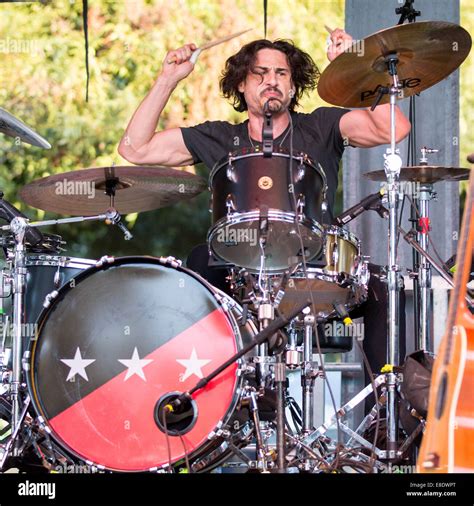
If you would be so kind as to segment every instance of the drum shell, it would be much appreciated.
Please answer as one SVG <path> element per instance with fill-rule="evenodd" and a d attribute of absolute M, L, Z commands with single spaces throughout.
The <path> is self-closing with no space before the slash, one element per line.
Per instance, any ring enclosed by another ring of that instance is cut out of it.
<path fill-rule="evenodd" d="M 298 269 L 290 278 L 285 289 L 285 294 L 279 305 L 279 310 L 286 314 L 293 310 L 298 304 L 310 299 L 312 292 L 315 303 L 312 308 L 314 313 L 320 317 L 325 318 L 337 316 L 333 305 L 337 302 L 343 304 L 348 311 L 352 310 L 366 299 L 367 291 L 367 280 L 358 275 L 361 266 L 360 259 L 360 243 L 354 235 L 338 227 L 332 226 L 326 228 L 325 241 L 325 255 L 326 265 L 323 269 L 308 265 L 306 276 L 302 268 Z"/>
<path fill-rule="evenodd" d="M 264 205 L 271 209 L 295 213 L 295 206 L 292 196 L 292 190 L 297 202 L 301 195 L 304 199 L 304 215 L 318 223 L 322 223 L 322 207 L 326 189 L 326 181 L 322 171 L 318 170 L 309 159 L 299 156 L 294 158 L 293 167 L 293 181 L 291 181 L 289 171 L 289 154 L 275 153 L 270 158 L 264 158 L 261 152 L 253 152 L 239 156 L 231 156 L 218 164 L 211 175 L 210 185 L 212 193 L 212 211 L 213 223 L 226 216 L 228 212 L 226 201 L 230 195 L 233 203 L 233 211 L 242 213 L 260 209 Z"/>
<path fill-rule="evenodd" d="M 25 259 L 26 273 L 26 280 L 24 298 L 24 320 L 22 324 L 22 333 L 23 353 L 28 349 L 29 341 L 37 337 L 37 328 L 36 323 L 41 312 L 47 295 L 59 289 L 80 273 L 96 264 L 95 260 L 53 255 L 44 255 L 28 254 Z M 2 300 L 4 314 L 9 317 L 9 329 L 13 321 L 13 297 L 11 293 L 8 297 Z M 5 346 L 11 348 L 12 333 L 8 331 Z"/>

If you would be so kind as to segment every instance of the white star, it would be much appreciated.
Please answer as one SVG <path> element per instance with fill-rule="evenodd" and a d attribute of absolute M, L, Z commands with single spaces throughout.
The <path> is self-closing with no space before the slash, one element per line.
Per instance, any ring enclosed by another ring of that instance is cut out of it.
<path fill-rule="evenodd" d="M 66 381 L 68 381 L 78 374 L 82 377 L 88 382 L 88 377 L 85 368 L 95 361 L 95 359 L 83 359 L 80 350 L 78 346 L 73 359 L 59 359 L 65 364 L 71 368 L 68 375 Z"/>
<path fill-rule="evenodd" d="M 202 368 L 212 360 L 208 359 L 198 359 L 194 346 L 191 355 L 189 359 L 177 359 L 176 361 L 183 366 L 187 367 L 181 380 L 183 382 L 189 377 L 194 374 L 199 378 L 203 378 Z"/>
<path fill-rule="evenodd" d="M 143 370 L 144 367 L 154 360 L 148 359 L 140 359 L 138 353 L 137 348 L 135 346 L 133 354 L 131 359 L 119 359 L 117 360 L 128 368 L 124 381 L 128 380 L 132 376 L 135 374 L 141 377 L 145 382 L 146 380 Z"/>

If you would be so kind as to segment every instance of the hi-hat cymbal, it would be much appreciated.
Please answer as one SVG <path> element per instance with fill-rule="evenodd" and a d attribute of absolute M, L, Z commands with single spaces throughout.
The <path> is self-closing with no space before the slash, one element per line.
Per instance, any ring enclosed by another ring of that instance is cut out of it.
<path fill-rule="evenodd" d="M 421 165 L 421 166 L 402 167 L 400 173 L 400 181 L 407 181 L 431 184 L 442 181 L 449 182 L 455 182 L 469 179 L 470 169 L 453 167 L 449 167 Z M 364 177 L 373 181 L 387 181 L 385 170 L 378 170 L 362 174 Z"/>
<path fill-rule="evenodd" d="M 371 107 L 381 86 L 385 87 L 390 86 L 392 82 L 385 63 L 385 56 L 392 54 L 398 55 L 397 71 L 404 98 L 417 94 L 442 80 L 459 67 L 469 53 L 472 43 L 469 33 L 459 25 L 442 21 L 426 21 L 401 25 L 379 31 L 354 44 L 331 62 L 321 75 L 318 85 L 318 92 L 322 99 L 331 104 L 346 107 Z M 388 103 L 389 95 L 384 95 L 380 103 Z"/>
<path fill-rule="evenodd" d="M 110 193 L 115 190 L 113 206 L 121 214 L 147 211 L 165 207 L 196 196 L 206 188 L 206 181 L 200 177 L 181 170 L 163 167 L 139 166 L 118 166 L 84 169 L 53 175 L 32 182 L 21 189 L 19 193 L 21 199 L 30 206 L 55 213 L 76 216 L 88 216 L 103 213 L 111 204 Z"/>
<path fill-rule="evenodd" d="M 42 137 L 21 121 L 5 110 L 0 107 L 0 132 L 14 138 L 18 138 L 25 143 L 46 149 L 50 149 L 51 145 Z"/>

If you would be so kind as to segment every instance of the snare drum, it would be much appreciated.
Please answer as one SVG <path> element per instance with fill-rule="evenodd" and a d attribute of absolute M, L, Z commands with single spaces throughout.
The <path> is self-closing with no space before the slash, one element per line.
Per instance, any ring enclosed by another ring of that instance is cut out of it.
<path fill-rule="evenodd" d="M 339 303 L 343 304 L 348 312 L 366 300 L 369 275 L 367 264 L 361 261 L 360 252 L 360 242 L 352 233 L 336 226 L 326 226 L 324 254 L 326 266 L 322 268 L 307 266 L 307 277 L 301 267 L 292 275 L 287 284 L 284 296 L 278 308 L 286 315 L 299 304 L 309 299 L 312 292 L 315 303 L 313 307 L 313 313 L 319 317 L 326 318 L 337 316 L 333 305 Z M 275 277 L 275 285 L 280 281 Z"/>
<path fill-rule="evenodd" d="M 323 230 L 321 223 L 327 188 L 326 176 L 322 168 L 304 154 L 295 154 L 290 175 L 290 154 L 285 150 L 274 152 L 271 157 L 264 157 L 262 152 L 256 149 L 247 149 L 232 154 L 217 163 L 211 173 L 209 186 L 212 192 L 212 203 L 213 225 L 208 234 L 208 242 L 211 252 L 219 259 L 254 272 L 260 270 L 261 258 L 260 238 L 265 234 L 265 267 L 268 272 L 282 272 L 301 258 L 303 254 L 297 228 L 301 233 L 306 261 L 314 258 L 321 252 L 324 242 Z M 262 222 L 269 225 L 262 232 Z"/>
<path fill-rule="evenodd" d="M 34 408 L 55 441 L 80 460 L 108 470 L 123 471 L 150 471 L 183 462 L 186 453 L 196 469 L 207 468 L 222 457 L 226 443 L 222 435 L 226 429 L 231 431 L 245 377 L 238 362 L 232 365 L 193 395 L 193 411 L 176 414 L 176 421 L 167 423 L 168 436 L 158 414 L 164 398 L 176 392 L 185 392 L 242 348 L 258 332 L 249 318 L 242 322 L 242 310 L 234 301 L 173 259 L 160 259 L 149 257 L 105 258 L 76 277 L 74 286 L 64 285 L 39 317 L 39 336 L 30 349 L 28 384 Z"/>

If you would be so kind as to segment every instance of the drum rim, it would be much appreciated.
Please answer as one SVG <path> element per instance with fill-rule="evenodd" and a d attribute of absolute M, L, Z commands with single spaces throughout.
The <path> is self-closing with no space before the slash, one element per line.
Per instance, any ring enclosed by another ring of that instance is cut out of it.
<path fill-rule="evenodd" d="M 263 151 L 258 148 L 241 148 L 241 149 L 230 152 L 215 163 L 209 175 L 208 184 L 209 189 L 212 190 L 214 177 L 223 167 L 228 166 L 229 161 L 233 162 L 237 160 L 254 157 L 263 157 Z M 298 160 L 302 163 L 306 164 L 321 175 L 323 180 L 323 189 L 324 193 L 327 192 L 328 187 L 326 174 L 321 164 L 316 162 L 304 152 L 293 150 L 293 159 Z M 272 156 L 284 158 L 290 158 L 290 150 L 280 147 L 278 150 L 273 152 Z"/>
<path fill-rule="evenodd" d="M 37 394 L 34 361 L 37 344 L 41 341 L 41 334 L 43 326 L 53 308 L 72 288 L 68 282 L 57 290 L 57 295 L 48 307 L 43 308 L 37 319 L 38 328 L 37 339 L 31 341 L 27 351 L 28 363 L 28 368 L 26 376 L 27 388 L 36 417 L 41 421 L 49 435 L 65 450 L 81 461 L 102 470 L 127 473 L 148 472 L 168 467 L 167 463 L 154 467 L 130 470 L 112 468 L 88 459 L 69 446 L 51 426 L 43 410 Z M 232 311 L 234 307 L 243 314 L 243 309 L 238 302 L 212 285 L 195 272 L 176 263 L 172 265 L 170 258 L 146 256 L 126 256 L 122 257 L 110 257 L 108 262 L 97 261 L 93 267 L 84 270 L 74 277 L 76 285 L 95 273 L 112 267 L 133 263 L 146 263 L 154 265 L 159 265 L 181 271 L 195 278 L 213 295 L 217 305 L 221 308 L 231 325 L 237 345 L 238 350 L 243 349 L 243 341 L 237 320 Z M 229 422 L 242 395 L 242 388 L 245 377 L 240 371 L 244 359 L 239 359 L 235 373 L 234 388 L 232 399 L 223 416 L 212 429 L 202 443 L 187 454 L 190 459 L 197 457 L 214 442 L 210 436 L 215 434 Z M 172 462 L 173 466 L 182 461 L 184 456 Z M 252 321 L 251 327 L 258 333 Z M 224 302 L 223 299 L 229 299 Z"/>
<path fill-rule="evenodd" d="M 360 244 L 361 242 L 354 233 L 346 229 L 333 224 L 331 225 L 324 225 L 324 232 L 329 235 L 335 235 L 349 242 L 353 243 L 357 248 L 359 252 L 360 257 Z"/>
<path fill-rule="evenodd" d="M 228 225 L 236 225 L 259 219 L 260 215 L 260 211 L 254 210 L 241 213 L 232 213 L 225 216 L 218 220 L 208 231 L 207 240 L 208 247 L 212 253 L 219 259 L 229 263 L 219 255 L 212 246 L 212 241 L 217 233 Z M 311 218 L 309 218 L 304 215 L 298 214 L 299 221 L 300 225 L 305 227 L 316 233 L 317 237 L 323 238 L 321 249 L 306 261 L 310 261 L 323 251 L 324 247 L 324 227 Z M 295 223 L 295 217 L 296 213 L 292 212 L 285 212 L 280 210 L 268 209 L 268 215 L 269 221 L 282 221 L 286 223 Z M 286 269 L 273 269 L 267 266 L 266 270 L 270 273 L 278 274 Z M 253 273 L 260 271 L 251 267 L 244 267 L 248 272 Z M 227 224 L 229 218 L 238 220 Z M 245 218 L 241 222 L 237 219 L 241 217 Z M 282 216 L 284 220 L 274 220 Z"/>
<path fill-rule="evenodd" d="M 53 255 L 39 253 L 27 254 L 25 260 L 25 264 L 27 267 L 32 266 L 44 266 L 67 267 L 72 267 L 74 266 L 68 264 L 86 265 L 89 266 L 85 268 L 93 267 L 97 264 L 97 260 L 85 258 L 66 256 L 68 255 Z M 79 267 L 75 267 L 73 268 L 81 268 Z"/>

